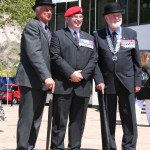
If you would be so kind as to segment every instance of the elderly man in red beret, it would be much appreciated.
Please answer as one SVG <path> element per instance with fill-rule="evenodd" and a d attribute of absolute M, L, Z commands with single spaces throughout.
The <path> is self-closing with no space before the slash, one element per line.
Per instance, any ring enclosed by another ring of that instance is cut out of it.
<path fill-rule="evenodd" d="M 68 137 L 69 141 L 68 145 L 68 149 L 72 150 L 76 150 L 80 149 L 81 145 L 81 141 L 84 128 L 87 110 L 89 99 L 91 93 L 91 89 L 90 91 L 92 77 L 95 67 L 97 63 L 97 56 L 94 44 L 94 41 L 92 36 L 80 30 L 81 26 L 83 22 L 82 8 L 78 6 L 75 6 L 70 8 L 66 11 L 64 15 L 67 26 L 65 29 L 62 29 L 55 32 L 52 37 L 50 51 L 53 68 L 54 68 L 53 72 L 53 76 L 56 85 L 53 96 L 53 121 L 52 125 L 51 148 L 53 150 L 64 150 L 64 139 L 66 131 L 67 123 L 69 117 L 68 130 Z"/>

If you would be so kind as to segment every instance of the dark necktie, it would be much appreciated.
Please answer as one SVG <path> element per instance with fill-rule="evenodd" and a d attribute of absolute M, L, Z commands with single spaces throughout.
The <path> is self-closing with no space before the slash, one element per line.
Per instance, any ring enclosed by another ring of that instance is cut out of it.
<path fill-rule="evenodd" d="M 74 37 L 77 43 L 78 42 L 79 44 L 79 39 L 76 31 L 74 31 Z"/>
<path fill-rule="evenodd" d="M 114 47 L 116 46 L 117 38 L 116 37 L 117 33 L 114 31 L 112 34 L 112 40 Z"/>
<path fill-rule="evenodd" d="M 48 30 L 48 25 L 45 25 L 45 31 L 47 35 L 49 42 L 50 45 L 51 38 L 51 34 L 49 28 Z"/>

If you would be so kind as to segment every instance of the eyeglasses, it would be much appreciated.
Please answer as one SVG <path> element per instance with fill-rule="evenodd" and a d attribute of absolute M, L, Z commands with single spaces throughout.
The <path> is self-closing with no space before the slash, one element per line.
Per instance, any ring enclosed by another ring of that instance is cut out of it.
<path fill-rule="evenodd" d="M 53 15 L 55 12 L 55 11 L 52 7 L 44 6 L 46 7 L 42 6 L 44 7 L 40 6 L 42 7 L 39 6 L 40 10 L 41 9 L 43 10 L 41 11 L 48 12 L 50 11 Z"/>
<path fill-rule="evenodd" d="M 122 18 L 122 15 L 120 14 L 110 14 L 112 17 L 117 18 Z"/>
<path fill-rule="evenodd" d="M 72 18 L 75 19 L 83 19 L 83 16 L 81 15 L 73 15 Z"/>
<path fill-rule="evenodd" d="M 54 10 L 54 9 L 46 9 L 43 11 L 49 12 L 50 11 L 53 15 L 55 11 Z"/>

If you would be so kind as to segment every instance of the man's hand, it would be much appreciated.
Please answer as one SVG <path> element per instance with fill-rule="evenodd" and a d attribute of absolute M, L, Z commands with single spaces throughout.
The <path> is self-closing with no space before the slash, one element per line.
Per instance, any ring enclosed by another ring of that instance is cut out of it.
<path fill-rule="evenodd" d="M 78 71 L 74 71 L 72 75 L 70 77 L 70 81 L 73 82 L 80 82 L 83 78 L 82 73 L 81 75 L 82 70 L 76 70 Z"/>
<path fill-rule="evenodd" d="M 96 88 L 102 92 L 103 95 L 104 93 L 105 84 L 103 83 L 99 83 L 101 84 L 96 85 Z"/>
<path fill-rule="evenodd" d="M 53 79 L 51 78 L 47 78 L 45 81 L 45 86 L 46 84 L 47 88 L 51 89 L 51 92 L 54 93 L 55 85 L 55 83 Z"/>
<path fill-rule="evenodd" d="M 142 87 L 137 87 L 139 86 L 135 87 L 135 93 L 139 92 L 141 88 Z"/>

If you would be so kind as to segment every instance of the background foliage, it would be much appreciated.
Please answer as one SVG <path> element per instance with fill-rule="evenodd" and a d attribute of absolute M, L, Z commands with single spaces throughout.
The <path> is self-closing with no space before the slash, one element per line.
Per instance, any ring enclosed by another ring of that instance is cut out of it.
<path fill-rule="evenodd" d="M 32 11 L 32 7 L 34 4 L 34 0 L 1 0 L 0 7 L 0 18 L 4 18 L 3 17 L 4 14 L 8 14 L 10 16 L 7 19 L 7 20 L 0 19 L 0 26 L 5 25 L 6 21 L 7 23 L 11 23 L 13 24 L 15 19 L 16 22 L 17 20 L 17 22 L 22 28 L 32 17 L 33 19 L 34 13 L 33 9 Z"/>
<path fill-rule="evenodd" d="M 34 6 L 35 1 L 33 0 L 0 0 L 0 28 L 3 29 L 8 25 L 17 26 L 23 28 L 29 20 L 31 20 L 34 16 L 34 12 L 32 9 L 33 4 Z M 8 40 L 4 43 L 5 44 L 0 46 L 0 55 L 1 53 L 0 62 L 0 76 L 7 77 L 5 76 L 9 76 L 12 77 L 16 75 L 17 65 L 18 67 L 19 61 L 20 43 L 18 43 L 12 39 L 10 41 L 9 37 Z"/>

